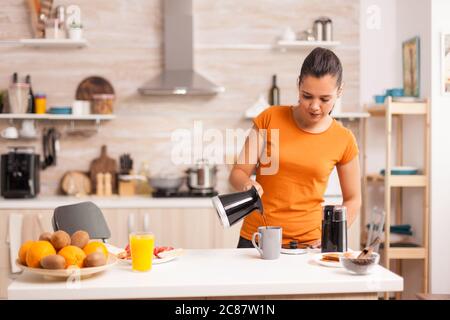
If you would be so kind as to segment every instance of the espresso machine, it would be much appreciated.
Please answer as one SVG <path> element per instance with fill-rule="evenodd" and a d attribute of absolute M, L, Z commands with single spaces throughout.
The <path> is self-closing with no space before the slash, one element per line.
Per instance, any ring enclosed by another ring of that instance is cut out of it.
<path fill-rule="evenodd" d="M 338 206 L 328 205 L 323 208 L 322 233 L 322 237 L 321 242 L 322 252 L 347 252 L 347 208 L 343 206 Z"/>
<path fill-rule="evenodd" d="M 37 196 L 40 190 L 40 181 L 39 177 L 40 169 L 40 156 L 34 152 L 34 148 L 30 147 L 11 147 L 8 153 L 1 155 L 1 169 L 0 173 L 1 177 L 1 195 L 5 198 L 33 198 Z"/>

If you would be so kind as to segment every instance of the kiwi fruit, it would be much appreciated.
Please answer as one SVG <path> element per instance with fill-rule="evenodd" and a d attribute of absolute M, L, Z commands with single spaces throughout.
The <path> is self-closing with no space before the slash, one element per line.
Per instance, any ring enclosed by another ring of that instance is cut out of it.
<path fill-rule="evenodd" d="M 52 255 L 49 255 L 43 258 L 40 262 L 42 268 L 47 269 L 64 269 L 65 267 L 66 262 L 64 258 L 62 256 L 55 254 Z"/>
<path fill-rule="evenodd" d="M 67 232 L 60 230 L 55 232 L 54 232 L 52 236 L 51 237 L 51 242 L 55 249 L 58 251 L 63 248 L 70 245 L 71 243 L 71 238 Z"/>
<path fill-rule="evenodd" d="M 88 255 L 87 255 L 84 261 L 84 267 L 95 267 L 102 266 L 106 264 L 106 258 L 104 254 L 100 252 L 94 252 Z"/>
<path fill-rule="evenodd" d="M 80 230 L 72 234 L 71 239 L 71 244 L 78 247 L 82 249 L 83 248 L 86 246 L 90 239 L 89 235 L 86 231 Z"/>
<path fill-rule="evenodd" d="M 52 233 L 50 232 L 44 232 L 40 235 L 39 240 L 42 241 L 46 241 L 51 242 Z"/>

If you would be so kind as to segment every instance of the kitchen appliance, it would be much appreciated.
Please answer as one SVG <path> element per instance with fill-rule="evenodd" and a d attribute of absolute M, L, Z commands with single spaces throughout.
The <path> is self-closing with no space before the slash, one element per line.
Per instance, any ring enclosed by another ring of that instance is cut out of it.
<path fill-rule="evenodd" d="M 157 189 L 152 192 L 152 197 L 157 198 L 210 198 L 218 195 L 217 191 L 213 190 L 206 192 L 195 192 L 191 190 L 173 191 L 171 190 Z"/>
<path fill-rule="evenodd" d="M 336 206 L 330 205 L 323 208 L 322 233 L 321 245 L 322 247 L 322 252 L 347 252 L 347 222 L 346 218 L 347 214 L 347 209 L 343 206 Z"/>
<path fill-rule="evenodd" d="M 209 164 L 208 160 L 202 159 L 197 162 L 195 166 L 190 168 L 186 170 L 187 178 L 187 184 L 189 188 L 192 193 L 211 193 L 214 189 L 216 185 L 217 180 L 216 176 L 217 172 L 217 166 Z"/>
<path fill-rule="evenodd" d="M 146 83 L 137 90 L 144 95 L 213 95 L 224 91 L 224 88 L 213 83 L 198 73 L 194 70 L 193 41 L 193 13 L 192 0 L 163 0 L 164 24 L 164 37 L 162 42 L 164 46 L 164 59 L 165 63 L 164 68 L 160 75 Z"/>
<path fill-rule="evenodd" d="M 36 197 L 40 190 L 40 182 L 39 178 L 40 172 L 40 159 L 39 155 L 34 153 L 34 148 L 28 147 L 11 147 L 8 153 L 1 155 L 1 195 L 5 198 L 31 198 Z"/>
<path fill-rule="evenodd" d="M 317 41 L 323 41 L 323 27 L 324 27 L 321 19 L 320 18 L 316 20 L 315 19 L 313 26 L 314 34 L 316 42 Z"/>
<path fill-rule="evenodd" d="M 212 202 L 223 227 L 228 228 L 232 226 L 249 214 L 256 210 L 263 214 L 263 207 L 261 199 L 254 185 L 250 190 L 242 192 L 233 193 L 231 194 L 219 195 L 212 198 Z"/>

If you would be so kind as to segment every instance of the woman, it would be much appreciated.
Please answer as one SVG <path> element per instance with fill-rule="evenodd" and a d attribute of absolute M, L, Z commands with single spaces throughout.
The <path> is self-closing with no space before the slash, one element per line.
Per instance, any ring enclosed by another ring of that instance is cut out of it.
<path fill-rule="evenodd" d="M 360 170 L 357 145 L 353 134 L 330 116 L 333 107 L 343 90 L 343 70 L 340 60 L 332 51 L 321 48 L 315 48 L 304 61 L 298 81 L 299 99 L 297 106 L 274 106 L 267 109 L 254 119 L 253 128 L 264 141 L 264 145 L 252 143 L 248 136 L 238 162 L 234 165 L 230 175 L 230 183 L 238 190 L 245 191 L 255 186 L 262 198 L 265 219 L 268 225 L 282 226 L 283 230 L 283 245 L 293 240 L 315 246 L 320 245 L 323 196 L 332 170 L 336 165 L 343 197 L 343 206 L 347 207 L 347 215 L 348 227 L 354 222 L 361 205 Z M 245 218 L 240 234 L 238 248 L 252 248 L 251 237 L 258 227 L 265 224 L 261 214 L 255 211 Z M 256 181 L 249 179 L 256 168 Z M 263 161 L 266 153 L 271 161 Z"/>

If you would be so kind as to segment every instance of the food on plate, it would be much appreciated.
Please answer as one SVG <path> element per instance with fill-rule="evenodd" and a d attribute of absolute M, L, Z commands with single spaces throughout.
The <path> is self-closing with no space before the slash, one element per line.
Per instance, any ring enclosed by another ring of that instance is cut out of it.
<path fill-rule="evenodd" d="M 351 252 L 346 252 L 344 253 L 326 253 L 322 255 L 321 260 L 321 261 L 330 262 L 340 262 L 340 257 L 343 256 L 348 258 L 352 256 L 354 254 Z"/>
<path fill-rule="evenodd" d="M 172 247 L 155 247 L 154 250 L 154 256 L 158 258 L 162 258 L 158 255 L 163 252 L 168 251 L 174 250 L 174 248 Z"/>
<path fill-rule="evenodd" d="M 62 230 L 61 230 L 54 232 L 51 236 L 50 242 L 51 242 L 54 248 L 58 251 L 63 248 L 70 245 L 71 243 L 71 238 L 69 234 Z"/>
<path fill-rule="evenodd" d="M 33 268 L 39 268 L 41 260 L 47 256 L 51 255 L 56 254 L 56 250 L 55 249 L 50 242 L 46 241 L 35 241 L 30 247 L 27 252 L 26 257 L 26 265 Z"/>
<path fill-rule="evenodd" d="M 75 266 L 81 268 L 82 268 L 84 260 L 86 256 L 85 252 L 81 249 L 79 247 L 70 245 L 63 248 L 57 254 L 65 258 L 65 268 L 67 268 L 71 266 Z"/>
<path fill-rule="evenodd" d="M 80 230 L 72 234 L 71 239 L 71 245 L 76 246 L 82 249 L 83 248 L 87 245 L 90 239 L 89 235 L 86 231 Z"/>
<path fill-rule="evenodd" d="M 27 253 L 29 249 L 34 242 L 35 241 L 29 240 L 22 244 L 21 248 L 20 246 L 18 257 L 21 264 L 26 265 L 26 259 Z"/>
<path fill-rule="evenodd" d="M 163 252 L 168 251 L 174 250 L 174 248 L 169 246 L 161 246 L 159 247 L 155 247 L 153 251 L 153 254 L 154 258 L 160 259 L 162 258 L 158 255 Z M 131 246 L 127 245 L 124 251 L 118 254 L 117 257 L 120 259 L 131 259 L 131 252 L 130 247 Z"/>
<path fill-rule="evenodd" d="M 103 254 L 105 258 L 105 260 L 108 256 L 108 251 L 106 247 L 103 243 L 95 241 L 89 243 L 83 247 L 83 250 L 86 255 L 86 256 L 90 254 L 95 252 L 99 252 Z"/>
<path fill-rule="evenodd" d="M 106 264 L 106 259 L 105 255 L 101 252 L 93 252 L 89 254 L 88 254 L 85 259 L 84 262 L 84 267 L 95 267 L 102 266 Z"/>
<path fill-rule="evenodd" d="M 333 262 L 339 262 L 339 257 L 342 255 L 339 253 L 330 253 L 328 254 L 323 254 L 321 259 L 322 261 Z"/>
<path fill-rule="evenodd" d="M 44 232 L 40 235 L 39 240 L 51 242 L 51 238 L 52 234 L 51 232 Z"/>
<path fill-rule="evenodd" d="M 44 257 L 41 261 L 40 264 L 42 268 L 47 269 L 64 269 L 65 267 L 66 262 L 64 258 L 61 255 L 55 254 Z"/>

